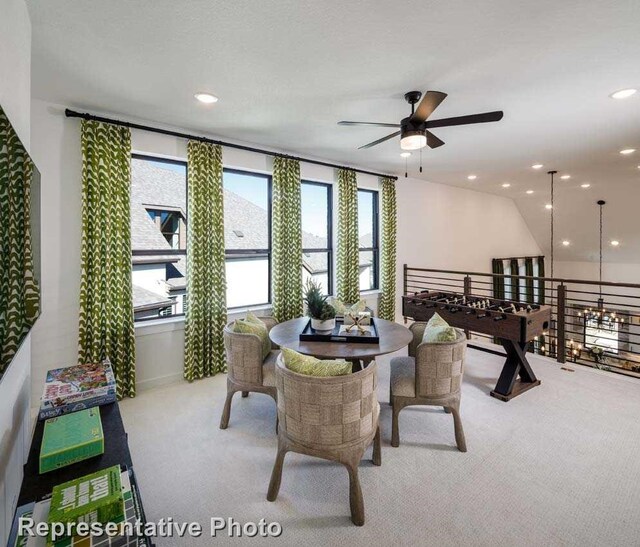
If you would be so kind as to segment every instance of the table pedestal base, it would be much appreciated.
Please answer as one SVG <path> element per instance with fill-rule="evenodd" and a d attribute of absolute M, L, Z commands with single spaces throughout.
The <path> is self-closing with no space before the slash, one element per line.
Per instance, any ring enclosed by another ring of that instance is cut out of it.
<path fill-rule="evenodd" d="M 375 358 L 363 358 L 361 359 L 349 358 L 345 359 L 352 364 L 352 373 L 358 372 L 362 370 L 368 366 Z"/>

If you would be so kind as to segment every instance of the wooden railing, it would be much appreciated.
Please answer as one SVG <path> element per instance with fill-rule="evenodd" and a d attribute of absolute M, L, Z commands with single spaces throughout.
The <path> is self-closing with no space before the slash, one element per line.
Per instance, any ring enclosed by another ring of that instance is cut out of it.
<path fill-rule="evenodd" d="M 505 298 L 510 299 L 512 281 L 517 280 L 521 302 L 527 302 L 525 282 L 531 280 L 534 286 L 532 302 L 546 304 L 552 306 L 552 320 L 550 328 L 531 345 L 531 351 L 556 359 L 560 363 L 572 363 L 590 366 L 609 371 L 640 377 L 640 284 L 620 283 L 544 277 L 412 267 L 404 265 L 404 295 L 408 296 L 420 292 L 429 290 L 454 292 L 461 294 L 494 297 L 494 279 L 503 278 L 505 285 Z M 601 309 L 605 310 L 605 317 L 612 317 L 610 321 L 594 317 Z M 485 338 L 492 339 L 479 333 L 472 333 L 473 338 Z"/>

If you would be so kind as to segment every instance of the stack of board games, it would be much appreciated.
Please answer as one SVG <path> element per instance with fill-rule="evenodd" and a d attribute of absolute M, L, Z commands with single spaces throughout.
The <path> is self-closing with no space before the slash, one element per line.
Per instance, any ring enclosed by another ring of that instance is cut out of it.
<path fill-rule="evenodd" d="M 48 371 L 38 419 L 42 420 L 116 401 L 116 383 L 111 365 L 108 360 L 100 363 L 79 365 L 63 368 Z"/>
<path fill-rule="evenodd" d="M 17 509 L 8 545 L 10 547 L 44 547 L 48 544 L 56 547 L 145 547 L 153 544 L 146 536 L 127 535 L 103 536 L 86 538 L 75 536 L 61 538 L 54 543 L 47 542 L 47 538 L 39 537 L 18 537 L 18 523 L 20 517 L 32 518 L 35 523 L 50 521 L 49 517 L 51 502 L 51 497 L 40 501 L 23 505 Z M 121 489 L 124 507 L 124 516 L 121 522 L 129 522 L 133 524 L 137 521 L 145 522 L 145 517 L 141 506 L 133 469 L 126 469 L 120 472 Z"/>
<path fill-rule="evenodd" d="M 39 461 L 39 472 L 42 474 L 104 453 L 104 437 L 99 408 L 96 407 L 48 419 L 45 423 Z"/>

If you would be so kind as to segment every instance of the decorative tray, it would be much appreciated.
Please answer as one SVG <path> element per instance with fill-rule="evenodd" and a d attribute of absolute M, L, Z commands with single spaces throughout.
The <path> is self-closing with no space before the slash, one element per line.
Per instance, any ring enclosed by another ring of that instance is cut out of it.
<path fill-rule="evenodd" d="M 300 341 L 323 342 L 337 342 L 354 343 L 379 344 L 379 336 L 375 320 L 373 317 L 370 324 L 362 327 L 365 331 L 364 333 L 358 330 L 357 326 L 353 326 L 349 333 L 345 331 L 347 327 L 342 320 L 336 320 L 335 328 L 331 331 L 317 331 L 311 327 L 310 319 L 307 324 L 299 336 Z"/>

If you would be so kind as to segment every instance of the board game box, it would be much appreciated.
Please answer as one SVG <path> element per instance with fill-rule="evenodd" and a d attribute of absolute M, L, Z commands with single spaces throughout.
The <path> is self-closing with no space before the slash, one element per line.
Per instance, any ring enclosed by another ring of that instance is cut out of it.
<path fill-rule="evenodd" d="M 117 398 L 115 393 L 111 393 L 106 395 L 78 401 L 61 406 L 53 407 L 45 409 L 41 409 L 39 413 L 39 420 L 43 420 L 60 416 L 75 412 L 116 402 Z"/>
<path fill-rule="evenodd" d="M 104 453 L 104 438 L 99 408 L 88 409 L 49 419 L 45 423 L 39 461 L 39 472 L 42 474 Z"/>
<path fill-rule="evenodd" d="M 114 522 L 120 522 L 124 514 L 124 508 L 121 487 L 120 468 L 116 465 L 59 485 L 53 488 L 48 521 L 65 523 L 72 522 L 97 522 L 101 523 Z"/>
<path fill-rule="evenodd" d="M 89 408 L 89 403 L 104 404 L 116 401 L 116 383 L 112 368 L 109 362 L 106 360 L 100 363 L 78 365 L 65 368 L 55 369 L 48 371 L 40 408 L 39 419 L 44 419 L 79 410 L 80 405 Z"/>

